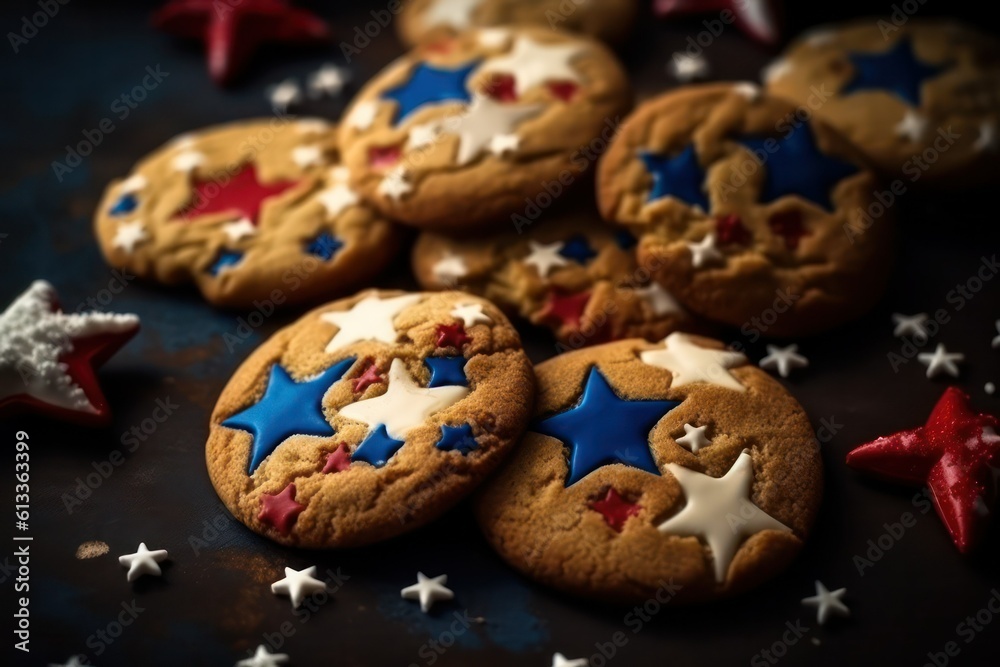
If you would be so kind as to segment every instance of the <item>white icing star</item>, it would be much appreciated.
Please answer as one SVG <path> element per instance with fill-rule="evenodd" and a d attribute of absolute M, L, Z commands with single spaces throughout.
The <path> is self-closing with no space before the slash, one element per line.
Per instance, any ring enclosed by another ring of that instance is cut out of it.
<path fill-rule="evenodd" d="M 236 242 L 244 238 L 252 236 L 256 234 L 257 230 L 255 226 L 249 218 L 242 218 L 236 221 L 224 224 L 222 229 L 227 236 L 230 242 Z"/>
<path fill-rule="evenodd" d="M 382 180 L 377 187 L 377 192 L 384 197 L 389 199 L 398 201 L 404 196 L 412 191 L 412 186 L 407 180 L 406 170 L 401 164 L 386 172 Z"/>
<path fill-rule="evenodd" d="M 569 263 L 567 259 L 559 254 L 564 245 L 562 242 L 555 242 L 548 244 L 541 244 L 534 241 L 529 241 L 530 253 L 524 258 L 523 263 L 532 265 L 537 269 L 538 273 L 541 278 L 546 278 L 553 268 L 563 266 Z"/>
<path fill-rule="evenodd" d="M 697 453 L 701 448 L 713 443 L 706 435 L 707 425 L 695 427 L 688 423 L 683 426 L 686 435 L 676 439 L 677 444 L 681 445 L 689 450 L 693 453 Z"/>
<path fill-rule="evenodd" d="M 411 150 L 422 148 L 435 142 L 440 134 L 440 127 L 438 123 L 434 122 L 415 125 L 409 129 L 408 143 L 407 146 Z"/>
<path fill-rule="evenodd" d="M 938 344 L 933 353 L 919 353 L 918 360 L 927 366 L 926 377 L 933 378 L 939 375 L 943 372 L 954 377 L 958 377 L 960 373 L 957 363 L 964 361 L 964 354 L 960 353 L 949 353 L 944 344 Z"/>
<path fill-rule="evenodd" d="M 708 73 L 708 62 L 703 56 L 699 55 L 693 56 L 680 52 L 674 52 L 669 68 L 677 80 L 681 82 L 688 82 L 695 79 L 704 78 Z"/>
<path fill-rule="evenodd" d="M 167 550 L 157 550 L 151 551 L 147 549 L 146 544 L 141 542 L 136 553 L 119 556 L 119 561 L 120 565 L 128 567 L 127 580 L 131 582 L 143 575 L 148 574 L 154 576 L 161 576 L 161 570 L 159 563 L 169 558 Z"/>
<path fill-rule="evenodd" d="M 451 316 L 462 320 L 463 326 L 467 328 L 478 323 L 491 323 L 492 319 L 483 312 L 483 305 L 479 303 L 456 305 L 450 312 Z"/>
<path fill-rule="evenodd" d="M 460 165 L 467 164 L 480 155 L 498 135 L 509 135 L 525 119 L 535 115 L 542 109 L 542 105 L 515 105 L 497 102 L 485 96 L 477 96 L 462 114 L 454 117 L 446 125 L 444 131 L 449 134 L 456 134 L 460 138 L 456 161 Z"/>
<path fill-rule="evenodd" d="M 809 364 L 808 359 L 797 352 L 798 348 L 798 344 L 793 344 L 782 348 L 771 344 L 767 345 L 768 355 L 761 359 L 760 363 L 760 367 L 770 371 L 777 370 L 779 375 L 783 378 L 787 378 L 793 368 L 806 368 Z"/>
<path fill-rule="evenodd" d="M 433 264 L 431 271 L 435 278 L 441 283 L 449 285 L 454 285 L 459 279 L 468 275 L 468 269 L 466 264 L 464 258 L 451 252 L 448 252 Z"/>
<path fill-rule="evenodd" d="M 765 530 L 791 531 L 788 527 L 764 512 L 750 500 L 754 476 L 752 458 L 745 449 L 727 473 L 722 478 L 714 478 L 673 463 L 666 464 L 666 468 L 678 480 L 687 502 L 681 511 L 658 526 L 660 532 L 684 536 L 701 537 L 711 550 L 715 576 L 718 582 L 725 581 L 729 567 L 744 538 Z"/>
<path fill-rule="evenodd" d="M 760 99 L 762 92 L 760 86 L 752 82 L 746 81 L 733 84 L 733 91 L 751 101 L 756 101 Z"/>
<path fill-rule="evenodd" d="M 582 77 L 577 70 L 570 66 L 570 61 L 586 49 L 581 44 L 543 44 L 530 37 L 522 36 L 516 39 L 514 46 L 508 54 L 488 59 L 479 69 L 479 73 L 494 72 L 514 75 L 515 91 L 519 97 L 535 86 L 552 80 L 580 82 Z"/>
<path fill-rule="evenodd" d="M 421 610 L 425 613 L 429 612 L 434 602 L 454 599 L 454 593 L 444 585 L 447 583 L 447 574 L 431 578 L 421 572 L 417 573 L 417 583 L 402 589 L 401 594 L 403 599 L 420 601 Z"/>
<path fill-rule="evenodd" d="M 716 245 L 716 237 L 714 233 L 709 233 L 698 243 L 687 242 L 686 244 L 692 255 L 692 264 L 694 268 L 701 268 L 707 264 L 713 262 L 720 262 L 724 260 L 723 256 Z"/>
<path fill-rule="evenodd" d="M 821 625 L 826 623 L 832 613 L 847 617 L 851 615 L 847 606 L 843 603 L 842 599 L 846 592 L 846 588 L 841 588 L 834 591 L 830 591 L 817 579 L 815 583 L 816 595 L 811 597 L 803 598 L 802 604 L 817 607 L 817 620 Z"/>
<path fill-rule="evenodd" d="M 483 47 L 489 49 L 497 49 L 505 47 L 510 37 L 510 31 L 503 28 L 483 28 L 478 31 L 477 35 L 478 43 Z"/>
<path fill-rule="evenodd" d="M 767 65 L 761 73 L 761 77 L 765 84 L 770 84 L 784 77 L 791 71 L 792 67 L 791 63 L 786 58 L 779 58 Z"/>
<path fill-rule="evenodd" d="M 358 195 L 347 185 L 343 182 L 339 182 L 330 187 L 325 189 L 316 195 L 320 202 L 325 208 L 329 217 L 335 217 L 348 208 L 357 205 L 359 201 Z"/>
<path fill-rule="evenodd" d="M 306 134 L 316 134 L 328 132 L 331 126 L 327 121 L 316 118 L 299 119 L 295 123 L 295 128 L 299 133 Z"/>
<path fill-rule="evenodd" d="M 121 333 L 138 328 L 139 318 L 135 315 L 94 312 L 70 314 L 55 310 L 57 297 L 54 287 L 45 281 L 38 280 L 12 302 L 0 316 L 0 402 L 7 397 L 25 394 L 52 406 L 94 414 L 98 412 L 87 397 L 83 389 L 76 384 L 66 365 L 59 361 L 74 350 L 74 339 L 103 334 Z"/>
<path fill-rule="evenodd" d="M 276 595 L 286 595 L 290 598 L 293 609 L 299 607 L 306 597 L 327 590 L 326 584 L 315 577 L 317 569 L 314 565 L 303 570 L 297 571 L 288 567 L 284 568 L 285 577 L 271 585 L 272 592 Z"/>
<path fill-rule="evenodd" d="M 422 20 L 425 27 L 447 26 L 459 31 L 469 28 L 472 24 L 472 14 L 483 0 L 433 0 L 423 15 Z"/>
<path fill-rule="evenodd" d="M 994 337 L 991 344 L 994 349 L 1000 348 L 1000 320 L 998 320 L 994 323 L 998 332 L 998 336 Z"/>
<path fill-rule="evenodd" d="M 320 146 L 314 145 L 309 146 L 299 146 L 294 148 L 292 152 L 292 159 L 298 166 L 304 168 L 316 165 L 321 164 L 323 160 L 323 154 Z"/>
<path fill-rule="evenodd" d="M 894 129 L 896 135 L 907 139 L 912 142 L 920 142 L 926 131 L 930 120 L 911 109 L 908 109 L 904 116 Z"/>
<path fill-rule="evenodd" d="M 371 127 L 376 117 L 378 110 L 378 106 L 376 102 L 372 101 L 364 101 L 355 105 L 346 120 L 349 127 L 364 131 Z"/>
<path fill-rule="evenodd" d="M 397 342 L 398 334 L 393 322 L 396 316 L 406 308 L 417 303 L 422 297 L 418 294 L 408 294 L 384 299 L 374 295 L 367 296 L 347 311 L 323 313 L 320 317 L 321 321 L 336 325 L 339 329 L 326 346 L 325 351 L 329 353 L 349 344 L 365 340 L 375 340 L 391 344 Z"/>
<path fill-rule="evenodd" d="M 75 655 L 70 657 L 68 661 L 62 665 L 50 664 L 49 667 L 84 667 L 84 663 L 79 660 L 81 656 Z"/>
<path fill-rule="evenodd" d="M 911 336 L 916 340 L 920 342 L 924 342 L 930 337 L 925 325 L 930 317 L 925 313 L 920 313 L 908 316 L 898 313 L 893 313 L 892 318 L 895 325 L 893 333 L 895 337 Z"/>
<path fill-rule="evenodd" d="M 133 193 L 142 189 L 145 188 L 148 183 L 146 177 L 141 174 L 133 174 L 121 182 L 119 187 L 122 194 Z"/>
<path fill-rule="evenodd" d="M 992 152 L 996 152 L 998 148 L 998 141 L 996 135 L 996 126 L 991 122 L 985 121 L 980 125 L 979 134 L 972 147 L 978 152 L 988 151 Z"/>
<path fill-rule="evenodd" d="M 293 79 L 288 79 L 272 87 L 268 91 L 268 95 L 271 105 L 276 109 L 283 111 L 287 111 L 289 107 L 301 101 L 302 96 L 300 87 Z"/>
<path fill-rule="evenodd" d="M 289 658 L 287 654 L 271 654 L 264 645 L 259 645 L 253 657 L 242 660 L 236 663 L 236 667 L 277 667 L 288 662 Z"/>
<path fill-rule="evenodd" d="M 350 78 L 350 72 L 347 70 L 328 63 L 324 65 L 309 76 L 307 84 L 312 94 L 317 97 L 324 95 L 333 96 L 339 95 Z"/>
<path fill-rule="evenodd" d="M 589 662 L 586 658 L 574 659 L 567 659 L 562 653 L 554 653 L 551 667 L 588 667 Z"/>
<path fill-rule="evenodd" d="M 644 287 L 637 287 L 633 289 L 634 293 L 649 304 L 655 316 L 662 317 L 671 314 L 683 314 L 684 310 L 674 297 L 661 286 L 657 283 L 652 283 Z"/>
<path fill-rule="evenodd" d="M 494 155 L 501 156 L 507 153 L 512 153 L 517 151 L 520 146 L 520 138 L 515 134 L 498 134 L 492 138 L 489 144 L 489 151 Z"/>
<path fill-rule="evenodd" d="M 669 370 L 674 376 L 670 387 L 677 387 L 696 382 L 706 382 L 739 391 L 746 391 L 746 387 L 730 373 L 728 369 L 744 365 L 748 361 L 743 354 L 727 350 L 711 349 L 699 346 L 686 334 L 675 332 L 666 337 L 663 342 L 664 348 L 644 351 L 640 355 L 641 360 L 645 363 Z"/>
<path fill-rule="evenodd" d="M 115 235 L 112 241 L 112 245 L 128 254 L 132 254 L 136 246 L 149 238 L 141 221 L 133 221 L 119 224 L 116 230 Z"/>
<path fill-rule="evenodd" d="M 375 430 L 379 425 L 384 425 L 387 435 L 396 440 L 405 441 L 408 431 L 421 425 L 434 414 L 451 406 L 467 396 L 471 392 L 468 387 L 456 385 L 433 387 L 420 387 L 409 374 L 404 361 L 394 357 L 386 378 L 387 388 L 383 395 L 351 403 L 339 410 L 341 417 L 362 422 L 369 426 L 369 431 Z"/>
<path fill-rule="evenodd" d="M 172 168 L 176 171 L 183 172 L 191 172 L 198 167 L 204 164 L 205 160 L 205 156 L 201 152 L 192 150 L 186 150 L 177 154 L 173 159 L 171 163 Z"/>

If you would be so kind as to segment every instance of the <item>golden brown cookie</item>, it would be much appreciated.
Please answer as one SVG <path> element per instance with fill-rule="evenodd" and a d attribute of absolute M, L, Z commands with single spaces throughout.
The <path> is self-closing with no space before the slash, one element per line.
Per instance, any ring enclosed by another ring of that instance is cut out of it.
<path fill-rule="evenodd" d="M 347 111 L 340 130 L 345 162 L 351 169 L 357 190 L 388 217 L 425 229 L 462 232 L 509 220 L 533 206 L 545 207 L 583 180 L 582 175 L 610 141 L 631 99 L 625 74 L 609 50 L 592 40 L 542 28 L 493 28 L 473 31 L 417 48 L 393 63 L 363 87 Z"/>
<path fill-rule="evenodd" d="M 319 548 L 358 546 L 380 541 L 425 524 L 456 503 L 492 471 L 520 437 L 529 419 L 534 393 L 534 374 L 515 330 L 500 311 L 487 301 L 457 291 L 431 294 L 367 291 L 313 310 L 269 339 L 243 363 L 224 389 L 213 412 L 206 453 L 209 472 L 215 488 L 230 511 L 251 529 L 282 544 Z"/>
<path fill-rule="evenodd" d="M 815 517 L 822 494 L 822 468 L 817 443 L 803 409 L 778 383 L 739 355 L 710 340 L 675 332 L 659 345 L 631 339 L 570 352 L 538 365 L 536 420 L 508 463 L 485 487 L 476 502 L 477 517 L 489 542 L 509 564 L 535 580 L 577 595 L 632 603 L 663 595 L 681 602 L 703 601 L 735 594 L 757 585 L 784 569 L 801 548 Z"/>
<path fill-rule="evenodd" d="M 957 22 L 911 19 L 900 25 L 886 18 L 815 30 L 791 46 L 784 56 L 764 71 L 770 92 L 785 96 L 833 126 L 857 145 L 890 181 L 898 180 L 907 188 L 937 184 L 964 187 L 996 182 L 1000 161 L 1000 137 L 996 136 L 1000 115 L 1000 42 Z"/>
<path fill-rule="evenodd" d="M 881 296 L 887 276 L 891 247 L 893 207 L 881 204 L 879 184 L 856 150 L 837 131 L 815 119 L 798 119 L 791 102 L 761 93 L 753 84 L 713 84 L 687 87 L 645 102 L 627 121 L 601 161 L 598 174 L 599 204 L 603 217 L 629 226 L 640 238 L 638 257 L 658 281 L 693 311 L 714 320 L 742 328 L 745 335 L 795 336 L 824 330 L 863 314 Z"/>
<path fill-rule="evenodd" d="M 396 23 L 400 38 L 408 45 L 430 42 L 474 28 L 519 25 L 537 26 L 580 33 L 612 43 L 623 41 L 633 23 L 637 9 L 636 0 L 411 0 L 404 4 Z"/>
<path fill-rule="evenodd" d="M 249 307 L 266 300 L 275 305 L 309 302 L 340 295 L 374 277 L 390 260 L 398 247 L 397 232 L 391 224 L 362 202 L 348 183 L 348 171 L 339 163 L 335 128 L 319 120 L 291 120 L 277 118 L 229 123 L 178 137 L 139 162 L 127 178 L 110 183 L 95 215 L 96 234 L 107 263 L 167 284 L 194 282 L 209 302 L 226 307 Z"/>
<path fill-rule="evenodd" d="M 579 207 L 547 216 L 532 223 L 487 236 L 463 239 L 424 231 L 413 248 L 413 269 L 419 283 L 427 289 L 459 288 L 482 296 L 538 325 L 550 327 L 564 350 L 618 339 L 639 337 L 657 341 L 677 329 L 692 328 L 694 320 L 661 285 L 649 282 L 650 274 L 636 264 L 635 239 L 627 230 L 610 227 L 589 207 Z"/>

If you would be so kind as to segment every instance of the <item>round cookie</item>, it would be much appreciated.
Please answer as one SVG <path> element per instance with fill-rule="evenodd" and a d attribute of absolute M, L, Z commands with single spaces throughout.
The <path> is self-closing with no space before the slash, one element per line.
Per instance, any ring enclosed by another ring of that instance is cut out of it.
<path fill-rule="evenodd" d="M 536 419 L 507 465 L 485 486 L 476 503 L 477 517 L 488 541 L 509 564 L 538 582 L 578 595 L 631 604 L 663 594 L 678 602 L 699 602 L 727 596 L 752 588 L 785 568 L 801 548 L 813 522 L 822 496 L 822 463 L 810 423 L 799 404 L 770 376 L 712 340 L 674 333 L 658 344 L 630 339 L 566 353 L 536 366 L 539 385 Z"/>
<path fill-rule="evenodd" d="M 610 140 L 631 100 L 626 76 L 612 54 L 596 41 L 542 28 L 493 28 L 472 31 L 418 48 L 393 63 L 363 87 L 347 111 L 339 132 L 345 161 L 351 169 L 356 189 L 385 215 L 420 228 L 441 231 L 466 232 L 521 215 L 529 207 L 562 195 L 578 182 Z"/>
<path fill-rule="evenodd" d="M 623 41 L 633 23 L 637 10 L 636 0 L 587 0 L 583 2 L 560 0 L 412 0 L 404 4 L 396 23 L 401 41 L 410 46 L 423 42 L 432 42 L 442 37 L 451 36 L 469 29 L 510 25 L 531 25 L 580 33 L 611 43 Z"/>
<path fill-rule="evenodd" d="M 457 291 L 431 294 L 369 291 L 315 309 L 267 340 L 238 369 L 221 394 L 212 415 L 206 451 L 208 469 L 215 488 L 230 511 L 249 528 L 284 545 L 319 548 L 359 546 L 383 540 L 425 524 L 455 504 L 493 470 L 520 437 L 529 420 L 534 391 L 534 374 L 515 330 L 500 311 L 487 301 Z"/>
<path fill-rule="evenodd" d="M 912 183 L 967 187 L 995 182 L 1000 164 L 1000 137 L 996 136 L 1000 117 L 1000 42 L 959 23 L 910 18 L 901 28 L 885 21 L 872 20 L 814 31 L 791 46 L 784 56 L 764 71 L 768 90 L 803 105 L 849 138 L 890 181 L 898 179 L 908 187 Z"/>
<path fill-rule="evenodd" d="M 470 239 L 425 232 L 419 236 L 413 250 L 413 269 L 419 283 L 426 289 L 460 288 L 484 297 L 538 325 L 550 328 L 562 347 L 576 348 L 610 340 L 638 337 L 656 341 L 676 330 L 695 326 L 690 314 L 658 283 L 649 283 L 649 273 L 637 265 L 634 246 L 637 240 L 624 229 L 614 229 L 601 220 L 591 208 L 580 208 L 550 215 L 528 226 L 511 227 L 509 231 Z"/>
<path fill-rule="evenodd" d="M 640 237 L 638 256 L 657 281 L 694 312 L 723 323 L 775 336 L 794 336 L 822 331 L 861 315 L 879 299 L 888 276 L 894 213 L 876 199 L 880 184 L 856 151 L 839 133 L 817 119 L 799 119 L 791 102 L 761 93 L 757 87 L 746 83 L 690 86 L 645 102 L 631 115 L 601 161 L 598 172 L 599 204 L 603 217 L 627 225 Z"/>
<path fill-rule="evenodd" d="M 347 170 L 339 164 L 335 129 L 322 121 L 276 119 L 235 122 L 180 136 L 139 162 L 127 178 L 110 183 L 95 214 L 95 231 L 106 260 L 111 265 L 166 284 L 195 283 L 207 301 L 225 307 L 249 307 L 261 299 L 280 304 L 312 302 L 344 293 L 375 276 L 391 259 L 398 247 L 397 229 L 360 200 L 349 184 Z"/>

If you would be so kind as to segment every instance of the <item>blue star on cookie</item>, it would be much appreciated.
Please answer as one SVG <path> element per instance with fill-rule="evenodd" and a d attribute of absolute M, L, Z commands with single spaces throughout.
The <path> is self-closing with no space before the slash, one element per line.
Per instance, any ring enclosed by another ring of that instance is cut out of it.
<path fill-rule="evenodd" d="M 341 240 L 334 236 L 329 232 L 323 232 L 321 233 L 306 246 L 307 253 L 320 258 L 324 261 L 329 261 L 344 244 Z"/>
<path fill-rule="evenodd" d="M 700 205 L 704 210 L 709 210 L 709 202 L 703 190 L 705 173 L 699 162 L 693 145 L 689 145 L 685 149 L 675 156 L 660 155 L 645 151 L 638 155 L 653 178 L 653 186 L 647 199 L 651 202 L 669 196 L 674 197 L 690 205 Z"/>
<path fill-rule="evenodd" d="M 467 360 L 462 356 L 452 356 L 448 357 L 429 357 L 423 360 L 432 373 L 427 386 L 431 388 L 451 385 L 468 386 L 468 381 L 464 370 Z"/>
<path fill-rule="evenodd" d="M 126 215 L 135 210 L 138 205 L 138 201 L 135 195 L 131 193 L 127 193 L 120 196 L 108 211 L 108 214 L 115 217 Z"/>
<path fill-rule="evenodd" d="M 478 447 L 478 443 L 476 441 L 470 424 L 464 424 L 460 426 L 456 426 L 442 425 L 442 436 L 435 445 L 439 449 L 445 451 L 458 451 L 464 456 Z"/>
<path fill-rule="evenodd" d="M 627 400 L 618 397 L 596 366 L 591 368 L 582 396 L 575 407 L 540 421 L 532 428 L 536 432 L 562 440 L 570 449 L 570 472 L 566 483 L 568 487 L 602 466 L 618 462 L 656 475 L 660 474 L 649 449 L 649 433 L 664 415 L 681 403 L 675 401 L 653 400 Z"/>
<path fill-rule="evenodd" d="M 797 195 L 831 211 L 830 192 L 839 181 L 858 172 L 857 166 L 827 155 L 819 151 L 809 124 L 803 123 L 795 127 L 782 138 L 744 136 L 738 140 L 755 154 L 766 156 L 763 161 L 765 176 L 760 202 L 767 203 L 788 195 Z"/>
<path fill-rule="evenodd" d="M 322 398 L 331 385 L 340 379 L 354 363 L 354 357 L 337 363 L 317 376 L 297 383 L 280 364 L 276 363 L 271 367 L 270 376 L 263 396 L 258 402 L 223 421 L 221 426 L 250 432 L 253 438 L 248 474 L 252 474 L 264 459 L 272 453 L 283 441 L 294 435 L 330 436 L 335 432 L 324 416 L 322 408 Z"/>
<path fill-rule="evenodd" d="M 242 260 L 243 254 L 238 252 L 223 250 L 219 254 L 213 263 L 209 266 L 208 271 L 212 276 L 218 276 L 221 272 L 234 266 Z"/>
<path fill-rule="evenodd" d="M 887 51 L 876 53 L 849 53 L 848 58 L 854 69 L 854 77 L 842 87 L 841 93 L 845 95 L 864 90 L 884 90 L 894 94 L 915 108 L 921 105 L 921 88 L 925 81 L 942 73 L 947 68 L 924 63 L 917 58 L 910 39 L 903 38 Z"/>
<path fill-rule="evenodd" d="M 471 96 L 465 84 L 471 73 L 480 64 L 477 60 L 460 67 L 452 69 L 439 68 L 425 63 L 418 64 L 407 82 L 385 92 L 382 99 L 397 101 L 398 107 L 396 121 L 401 121 L 424 104 L 431 103 L 457 102 L 464 103 L 470 102 Z"/>
<path fill-rule="evenodd" d="M 590 260 L 594 258 L 597 254 L 583 235 L 575 235 L 563 244 L 563 247 L 559 250 L 559 254 L 566 258 L 574 261 L 579 264 L 585 264 Z"/>
<path fill-rule="evenodd" d="M 370 432 L 351 455 L 351 461 L 364 461 L 375 467 L 385 466 L 388 461 L 403 445 L 405 441 L 397 440 L 388 435 L 385 424 L 380 424 L 376 429 Z"/>

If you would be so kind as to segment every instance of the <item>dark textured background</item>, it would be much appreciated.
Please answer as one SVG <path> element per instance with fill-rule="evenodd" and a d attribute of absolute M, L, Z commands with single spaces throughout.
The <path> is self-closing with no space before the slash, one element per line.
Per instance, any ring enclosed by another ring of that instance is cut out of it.
<path fill-rule="evenodd" d="M 922 515 L 911 490 L 871 482 L 843 466 L 845 452 L 874 436 L 922 423 L 945 384 L 927 381 L 915 360 L 893 371 L 885 356 L 901 347 L 891 333 L 890 313 L 947 310 L 951 320 L 933 340 L 969 356 L 960 381 L 979 408 L 997 413 L 999 397 L 985 396 L 984 382 L 1000 382 L 999 352 L 989 349 L 1000 307 L 996 279 L 960 309 L 948 294 L 1000 246 L 992 193 L 922 196 L 910 192 L 899 203 L 898 261 L 891 289 L 876 311 L 854 325 L 798 343 L 813 365 L 787 383 L 818 427 L 833 421 L 837 434 L 823 445 L 828 487 L 817 528 L 800 559 L 777 581 L 740 599 L 698 608 L 665 608 L 638 627 L 628 609 L 581 602 L 535 586 L 507 569 L 482 541 L 468 511 L 461 506 L 425 530 L 380 546 L 351 552 L 313 553 L 277 547 L 234 523 L 215 497 L 202 460 L 207 420 L 217 394 L 243 357 L 295 314 L 277 314 L 230 352 L 222 341 L 247 313 L 214 311 L 194 294 L 132 281 L 107 307 L 141 315 L 143 332 L 105 366 L 101 379 L 116 413 L 112 427 L 95 432 L 23 417 L 0 425 L 12 463 L 1 465 L 0 500 L 12 499 L 13 433 L 22 428 L 31 434 L 32 490 L 31 655 L 4 648 L 21 664 L 48 664 L 85 652 L 96 665 L 230 665 L 283 626 L 293 631 L 282 648 L 297 665 L 548 665 L 555 650 L 572 657 L 592 656 L 620 630 L 629 640 L 610 663 L 624 665 L 768 664 L 755 654 L 781 640 L 787 624 L 801 620 L 809 632 L 780 661 L 784 664 L 921 665 L 952 640 L 960 650 L 952 665 L 995 664 L 1000 651 L 1000 617 L 967 642 L 957 625 L 983 609 L 1000 584 L 998 528 L 972 558 L 959 556 L 933 512 Z M 208 82 L 199 45 L 183 45 L 146 27 L 150 3 L 71 1 L 16 55 L 3 43 L 0 147 L 0 303 L 5 304 L 37 277 L 54 282 L 68 311 L 105 288 L 114 276 L 101 261 L 89 219 L 105 183 L 173 135 L 211 123 L 270 113 L 263 89 L 287 77 L 303 78 L 325 61 L 341 62 L 338 49 L 264 51 L 238 88 L 221 92 Z M 663 69 L 670 55 L 701 29 L 700 19 L 666 25 L 645 17 L 623 55 L 641 97 L 675 85 Z M 58 182 L 50 165 L 111 111 L 112 100 L 141 81 L 147 64 L 171 73 L 73 172 Z M 312 564 L 350 576 L 329 602 L 306 618 L 268 590 L 287 564 L 298 569 Z M 706 52 L 716 78 L 754 78 L 770 56 L 730 27 Z M 458 598 L 427 615 L 398 595 L 418 571 L 447 574 Z M 815 579 L 848 588 L 852 617 L 820 628 L 799 599 L 812 594 Z M 115 557 L 133 551 L 140 540 L 172 554 L 163 576 L 128 584 Z M 852 3 L 790 3 L 792 33 L 815 23 L 856 15 Z M 918 518 L 863 577 L 853 561 L 908 510 Z M 367 79 L 401 50 L 389 28 L 352 65 L 358 83 Z M 125 461 L 69 514 L 62 498 L 119 449 Z M 99 657 L 87 638 L 106 628 L 134 598 L 144 610 Z M 167 398 L 179 407 L 132 451 L 119 440 Z M 3 635 L 13 643 L 11 545 L 0 547 Z M 334 24 L 338 42 L 365 20 L 365 9 L 335 9 L 310 3 Z M 465 611 L 480 619 L 441 656 L 426 649 Z M 979 24 L 974 2 L 926 2 L 922 16 L 948 11 Z M 7 2 L 0 15 L 2 33 L 19 28 L 21 15 L 38 10 L 34 2 Z M 536 361 L 554 354 L 552 341 L 544 332 L 524 330 L 527 347 Z M 106 541 L 111 553 L 85 561 L 74 557 L 78 545 L 89 540 Z M 405 256 L 379 286 L 411 286 Z M 305 104 L 300 111 L 338 117 L 343 100 Z M 862 4 L 866 11 L 893 11 L 886 2 Z M 747 346 L 754 361 L 764 353 L 760 342 Z M 4 520 L 0 540 L 14 532 Z M 746 343 L 735 330 L 725 340 Z M 209 543 L 194 549 L 192 535 Z"/>

